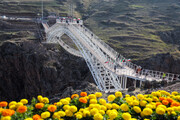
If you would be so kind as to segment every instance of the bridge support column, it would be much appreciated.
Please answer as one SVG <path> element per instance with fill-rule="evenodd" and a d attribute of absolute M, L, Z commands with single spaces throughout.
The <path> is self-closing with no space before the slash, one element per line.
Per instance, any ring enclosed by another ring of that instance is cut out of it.
<path fill-rule="evenodd" d="M 127 77 L 125 77 L 125 87 L 124 87 L 126 90 L 127 82 Z"/>
<path fill-rule="evenodd" d="M 137 82 L 136 78 L 134 82 L 134 86 L 136 89 L 136 80 Z"/>
<path fill-rule="evenodd" d="M 142 81 L 140 79 L 140 89 L 142 85 Z"/>

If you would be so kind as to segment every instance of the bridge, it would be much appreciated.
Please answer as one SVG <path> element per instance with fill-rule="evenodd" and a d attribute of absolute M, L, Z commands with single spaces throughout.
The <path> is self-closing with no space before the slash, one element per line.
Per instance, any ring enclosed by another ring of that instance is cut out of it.
<path fill-rule="evenodd" d="M 174 80 L 178 80 L 180 79 L 180 75 L 176 74 L 162 72 L 160 71 L 156 71 L 145 69 L 141 69 L 141 67 L 133 63 L 118 53 L 112 48 L 104 42 L 99 38 L 96 35 L 83 25 L 83 23 L 81 20 L 77 23 L 76 21 L 72 21 L 62 20 L 57 19 L 55 24 L 53 26 L 49 27 L 47 23 L 43 22 L 42 23 L 46 33 L 46 42 L 49 43 L 57 43 L 59 44 L 66 50 L 70 53 L 76 56 L 84 58 L 90 70 L 95 82 L 100 90 L 102 91 L 109 92 L 120 90 L 126 90 L 127 88 L 127 78 L 130 78 L 134 80 L 134 85 L 136 88 L 136 81 L 140 81 L 140 87 L 142 83 L 144 81 L 154 81 L 152 80 L 160 81 L 164 80 L 168 82 L 170 82 Z M 63 35 L 65 34 L 70 37 L 77 47 L 78 47 L 79 51 L 76 50 L 72 48 L 66 44 L 61 40 L 62 35 Z"/>

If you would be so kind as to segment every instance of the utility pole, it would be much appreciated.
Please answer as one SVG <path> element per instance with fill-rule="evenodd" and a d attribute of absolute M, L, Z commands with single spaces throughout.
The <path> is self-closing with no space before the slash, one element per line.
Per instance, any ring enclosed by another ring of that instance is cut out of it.
<path fill-rule="evenodd" d="M 43 0 L 41 2 L 42 14 L 42 21 L 43 19 Z"/>

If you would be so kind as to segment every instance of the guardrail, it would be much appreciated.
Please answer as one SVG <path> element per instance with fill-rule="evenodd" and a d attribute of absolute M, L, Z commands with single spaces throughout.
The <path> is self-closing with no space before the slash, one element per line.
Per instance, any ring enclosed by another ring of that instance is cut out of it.
<path fill-rule="evenodd" d="M 118 53 L 112 48 L 103 41 L 91 31 L 83 25 L 82 25 L 78 28 L 82 28 L 85 32 L 84 33 L 89 36 L 90 36 L 96 40 L 96 41 L 100 43 L 106 48 L 115 56 L 116 56 L 116 60 L 115 58 L 114 60 L 117 64 L 124 65 L 130 68 L 136 72 L 138 74 L 136 75 L 141 75 L 146 76 L 143 78 L 149 77 L 155 80 L 168 80 L 166 81 L 180 80 L 180 75 L 178 74 L 167 73 L 165 72 L 157 71 L 145 69 L 141 69 L 142 67 L 132 63 L 133 62 L 128 61 L 128 59 L 127 59 L 120 54 Z M 139 71 L 137 70 L 140 69 Z"/>

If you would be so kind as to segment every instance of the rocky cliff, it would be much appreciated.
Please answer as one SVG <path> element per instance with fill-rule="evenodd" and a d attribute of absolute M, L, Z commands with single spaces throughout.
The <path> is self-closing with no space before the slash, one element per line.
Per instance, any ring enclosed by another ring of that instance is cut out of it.
<path fill-rule="evenodd" d="M 24 98 L 31 99 L 34 95 L 34 97 L 40 94 L 46 96 L 52 96 L 56 94 L 62 95 L 61 93 L 66 87 L 71 86 L 75 90 L 82 85 L 84 86 L 82 90 L 92 82 L 92 77 L 86 64 L 84 60 L 80 58 L 73 56 L 63 50 L 60 46 L 51 44 L 52 45 L 46 44 L 42 44 L 32 41 L 22 40 L 18 42 L 7 41 L 3 43 L 0 47 L 0 94 L 1 100 L 18 100 Z M 86 80 L 86 82 L 81 82 Z"/>
<path fill-rule="evenodd" d="M 168 53 L 164 54 L 158 54 L 154 55 L 150 58 L 140 61 L 139 61 L 134 62 L 137 63 L 137 64 L 142 66 L 143 68 L 148 69 L 159 71 L 168 72 L 178 74 L 180 74 L 180 54 L 178 53 Z"/>

